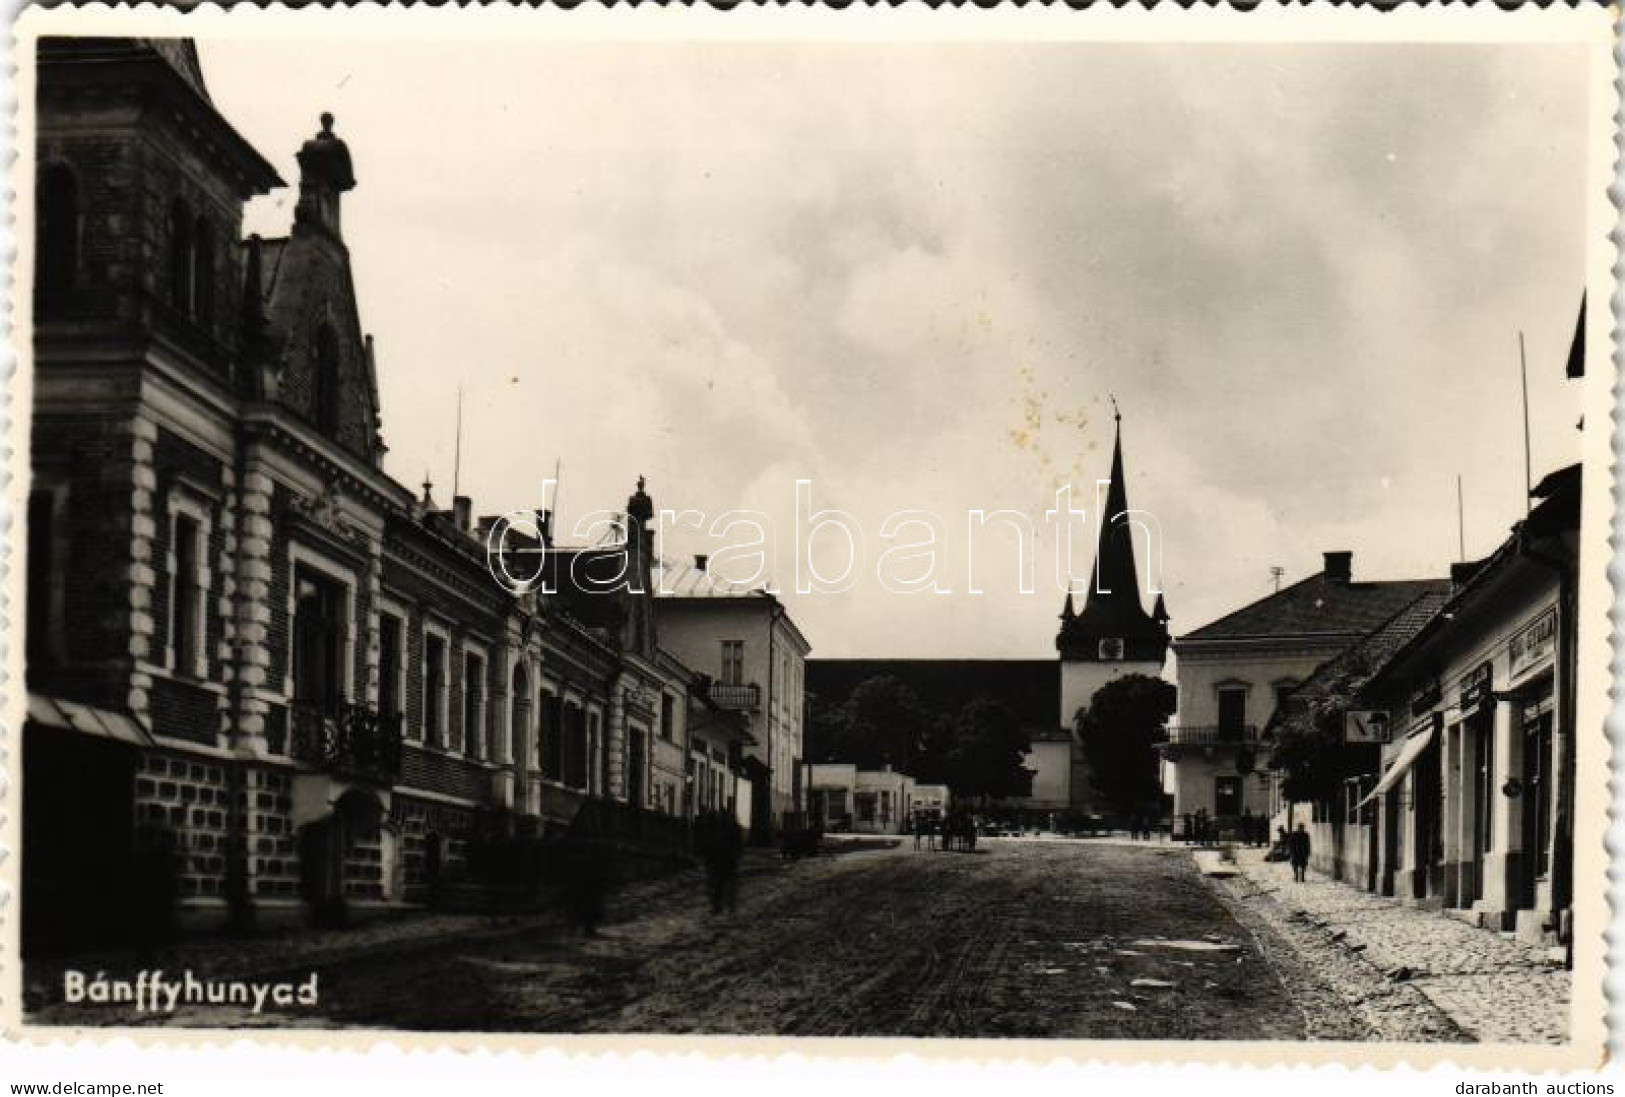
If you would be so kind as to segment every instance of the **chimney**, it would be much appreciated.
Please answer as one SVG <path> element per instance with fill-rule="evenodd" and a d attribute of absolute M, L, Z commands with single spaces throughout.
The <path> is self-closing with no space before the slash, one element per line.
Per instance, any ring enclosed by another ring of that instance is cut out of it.
<path fill-rule="evenodd" d="M 1352 551 L 1328 551 L 1323 553 L 1324 561 L 1324 576 L 1326 581 L 1345 585 L 1351 582 L 1352 572 Z"/>
<path fill-rule="evenodd" d="M 696 571 L 703 573 L 707 573 L 709 556 L 706 554 L 696 554 L 694 557 L 694 567 Z"/>
<path fill-rule="evenodd" d="M 454 523 L 459 530 L 466 531 L 470 530 L 472 523 L 472 498 L 465 495 L 456 495 L 453 500 L 453 508 L 452 515 Z"/>

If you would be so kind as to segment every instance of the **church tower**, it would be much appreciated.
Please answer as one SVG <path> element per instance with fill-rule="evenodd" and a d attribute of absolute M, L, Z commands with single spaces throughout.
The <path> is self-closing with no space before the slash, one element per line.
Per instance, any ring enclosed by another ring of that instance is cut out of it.
<path fill-rule="evenodd" d="M 1070 731 L 1079 710 L 1089 706 L 1096 691 L 1113 678 L 1131 674 L 1160 676 L 1169 644 L 1168 613 L 1161 593 L 1149 615 L 1144 608 L 1134 545 L 1135 526 L 1130 520 L 1122 451 L 1121 416 L 1117 415 L 1113 456 L 1105 504 L 1098 517 L 1099 531 L 1095 561 L 1080 611 L 1073 592 L 1066 594 L 1056 644 L 1061 660 L 1061 718 Z M 1087 785 L 1075 743 L 1071 798 L 1077 808 L 1087 797 Z"/>

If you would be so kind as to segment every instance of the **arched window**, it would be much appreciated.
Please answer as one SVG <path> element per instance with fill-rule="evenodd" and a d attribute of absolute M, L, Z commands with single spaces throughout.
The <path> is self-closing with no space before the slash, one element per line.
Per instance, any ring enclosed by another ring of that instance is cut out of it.
<path fill-rule="evenodd" d="M 314 382 L 312 386 L 313 418 L 318 428 L 327 433 L 337 430 L 340 394 L 339 375 L 339 351 L 337 337 L 332 325 L 323 323 L 316 332 L 314 352 Z"/>
<path fill-rule="evenodd" d="M 198 217 L 194 224 L 192 278 L 193 314 L 201 324 L 212 323 L 214 314 L 215 260 L 214 235 L 212 225 L 204 217 Z"/>
<path fill-rule="evenodd" d="M 191 316 L 193 309 L 194 245 L 194 222 L 189 208 L 183 200 L 177 199 L 171 203 L 169 222 L 169 302 L 183 314 Z"/>
<path fill-rule="evenodd" d="M 37 191 L 35 278 L 35 311 L 38 316 L 57 315 L 77 284 L 80 234 L 80 207 L 77 181 L 72 171 L 65 165 L 55 164 L 44 168 L 39 177 Z"/>

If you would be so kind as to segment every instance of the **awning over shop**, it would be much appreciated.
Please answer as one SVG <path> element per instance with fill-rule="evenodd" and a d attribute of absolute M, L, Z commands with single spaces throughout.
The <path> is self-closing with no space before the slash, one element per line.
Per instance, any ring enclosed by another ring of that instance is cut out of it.
<path fill-rule="evenodd" d="M 1433 725 L 1429 724 L 1425 729 L 1410 736 L 1404 744 L 1398 756 L 1393 763 L 1385 772 L 1369 794 L 1361 800 L 1358 806 L 1362 806 L 1386 792 L 1401 780 L 1407 771 L 1431 742 L 1435 731 Z"/>
<path fill-rule="evenodd" d="M 78 732 L 139 746 L 152 746 L 154 742 L 150 735 L 130 716 L 66 700 L 30 692 L 28 696 L 28 722 L 52 729 Z"/>

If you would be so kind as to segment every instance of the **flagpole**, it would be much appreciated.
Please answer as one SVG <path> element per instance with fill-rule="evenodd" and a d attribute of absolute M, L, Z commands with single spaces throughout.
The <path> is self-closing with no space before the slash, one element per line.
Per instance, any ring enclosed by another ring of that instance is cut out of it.
<path fill-rule="evenodd" d="M 1520 366 L 1522 390 L 1526 483 L 1524 497 L 1527 518 L 1530 511 L 1530 494 L 1532 490 L 1532 474 L 1529 409 L 1527 378 L 1527 368 L 1524 333 L 1520 329 L 1519 334 Z"/>
<path fill-rule="evenodd" d="M 1465 562 L 1464 510 L 1462 480 L 1462 476 L 1459 472 L 1457 476 L 1458 516 L 1458 558 L 1460 562 Z"/>
<path fill-rule="evenodd" d="M 460 384 L 457 389 L 454 461 L 453 494 L 454 501 L 459 492 L 460 482 L 460 466 L 462 419 L 462 401 L 463 391 Z"/>

